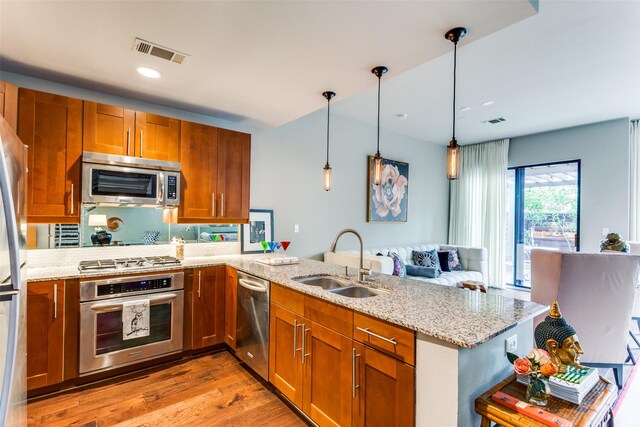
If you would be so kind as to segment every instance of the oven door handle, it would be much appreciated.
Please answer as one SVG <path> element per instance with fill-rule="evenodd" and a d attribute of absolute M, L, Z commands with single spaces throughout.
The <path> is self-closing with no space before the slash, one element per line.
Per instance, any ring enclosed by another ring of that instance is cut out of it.
<path fill-rule="evenodd" d="M 105 312 L 118 311 L 123 309 L 123 303 L 97 303 L 99 304 L 94 304 L 89 307 L 91 310 L 99 312 Z M 170 293 L 157 296 L 151 296 L 145 299 L 149 300 L 150 305 L 154 305 L 165 301 L 169 301 L 177 298 L 177 294 L 173 293 Z"/>

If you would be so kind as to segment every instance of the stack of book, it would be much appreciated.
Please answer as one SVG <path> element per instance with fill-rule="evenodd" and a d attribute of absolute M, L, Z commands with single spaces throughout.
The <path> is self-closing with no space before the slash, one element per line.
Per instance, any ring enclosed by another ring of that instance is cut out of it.
<path fill-rule="evenodd" d="M 550 395 L 554 396 L 576 404 L 581 404 L 583 399 L 594 386 L 598 383 L 599 375 L 597 369 L 580 366 L 569 366 L 566 373 L 559 373 L 549 378 Z M 518 382 L 527 385 L 529 380 L 527 377 L 518 377 Z"/>

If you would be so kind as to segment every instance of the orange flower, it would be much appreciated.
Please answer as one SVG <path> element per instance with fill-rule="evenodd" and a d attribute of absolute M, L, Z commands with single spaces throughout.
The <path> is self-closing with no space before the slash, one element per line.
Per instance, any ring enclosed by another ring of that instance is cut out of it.
<path fill-rule="evenodd" d="M 532 368 L 532 364 L 530 360 L 526 357 L 522 357 L 517 359 L 516 359 L 513 364 L 515 373 L 520 376 L 525 376 L 531 373 Z"/>
<path fill-rule="evenodd" d="M 540 371 L 542 375 L 547 376 L 547 377 L 555 375 L 558 371 L 558 369 L 556 365 L 551 362 L 548 362 L 540 367 Z"/>

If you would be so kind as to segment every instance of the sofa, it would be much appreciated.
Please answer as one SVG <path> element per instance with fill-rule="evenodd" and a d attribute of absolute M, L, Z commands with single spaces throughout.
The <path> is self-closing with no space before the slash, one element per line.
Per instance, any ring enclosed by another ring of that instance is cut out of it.
<path fill-rule="evenodd" d="M 488 264 L 488 256 L 486 248 L 449 245 L 429 244 L 428 243 L 404 246 L 371 248 L 364 250 L 364 268 L 370 268 L 372 272 L 377 272 L 392 275 L 394 266 L 392 258 L 388 256 L 390 252 L 395 252 L 408 264 L 414 265 L 412 251 L 443 250 L 457 248 L 460 262 L 464 270 L 460 271 L 444 272 L 437 278 L 431 278 L 419 276 L 407 276 L 408 278 L 441 285 L 454 286 L 463 281 L 477 281 L 486 283 Z M 359 268 L 359 251 L 354 250 L 348 251 L 324 252 L 324 262 L 356 268 Z M 381 252 L 382 256 L 376 255 Z"/>

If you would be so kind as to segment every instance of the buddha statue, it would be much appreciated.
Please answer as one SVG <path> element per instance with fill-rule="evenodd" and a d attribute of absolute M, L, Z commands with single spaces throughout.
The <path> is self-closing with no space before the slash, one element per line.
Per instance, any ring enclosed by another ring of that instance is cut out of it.
<path fill-rule="evenodd" d="M 579 366 L 580 356 L 584 353 L 580 345 L 575 329 L 567 324 L 566 320 L 562 317 L 557 301 L 554 301 L 549 314 L 544 321 L 537 326 L 534 334 L 537 347 L 548 351 L 552 362 L 557 366 L 560 373 L 565 373 L 569 365 Z"/>
<path fill-rule="evenodd" d="M 626 241 L 622 240 L 620 234 L 616 233 L 608 233 L 606 239 L 601 241 L 600 248 L 601 252 L 605 251 L 609 251 L 629 253 L 630 251 L 630 245 Z"/>

